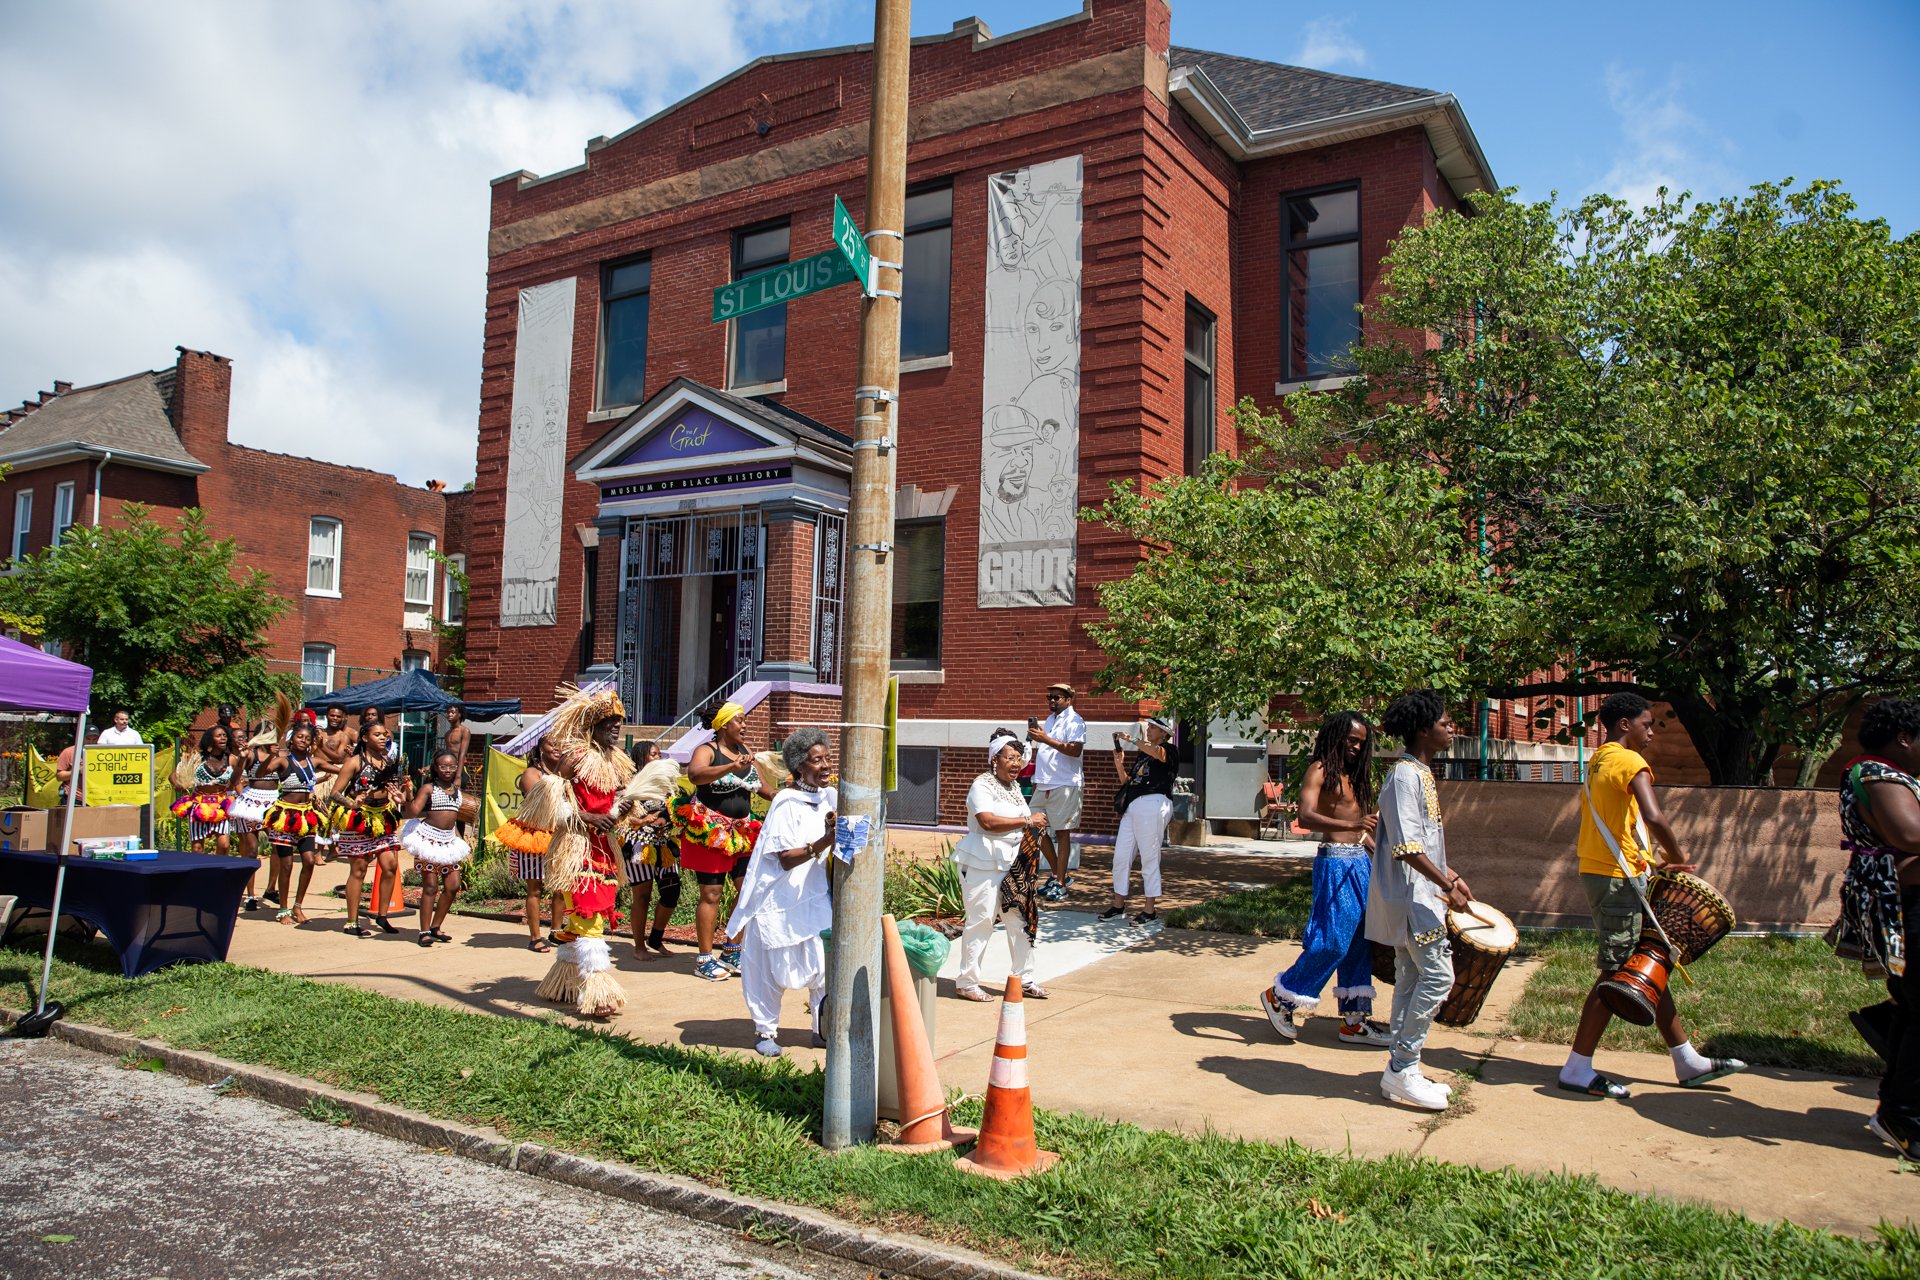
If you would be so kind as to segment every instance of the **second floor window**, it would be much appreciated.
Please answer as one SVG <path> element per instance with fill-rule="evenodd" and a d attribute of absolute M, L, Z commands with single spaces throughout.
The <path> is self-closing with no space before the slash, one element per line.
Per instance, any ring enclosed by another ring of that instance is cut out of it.
<path fill-rule="evenodd" d="M 341 522 L 333 518 L 315 517 L 310 522 L 307 594 L 335 596 L 340 595 Z"/>
<path fill-rule="evenodd" d="M 431 608 L 433 601 L 432 583 L 433 573 L 432 554 L 435 548 L 435 539 L 430 535 L 422 533 L 411 533 L 408 539 L 404 595 L 405 604 L 425 609 Z"/>
<path fill-rule="evenodd" d="M 1360 338 L 1359 189 L 1355 186 L 1284 196 L 1282 227 L 1283 285 L 1283 381 L 1301 380 L 1351 373 L 1348 351 Z"/>
<path fill-rule="evenodd" d="M 76 496 L 76 486 L 74 482 L 64 482 L 55 487 L 51 546 L 60 546 L 66 531 L 73 525 Z"/>
<path fill-rule="evenodd" d="M 733 320 L 728 386 L 732 388 L 760 386 L 783 382 L 786 329 L 786 304 L 782 304 Z M 739 280 L 788 261 L 790 234 L 787 222 L 734 233 L 732 279 Z"/>
<path fill-rule="evenodd" d="M 308 644 L 303 647 L 302 664 L 302 690 L 303 700 L 310 700 L 330 692 L 333 686 L 335 654 L 333 646 L 322 644 Z"/>
<path fill-rule="evenodd" d="M 907 195 L 905 209 L 905 244 L 902 293 L 900 359 L 909 360 L 946 355 L 950 350 L 951 241 L 952 235 L 952 187 L 948 185 Z"/>
<path fill-rule="evenodd" d="M 1184 474 L 1196 476 L 1207 459 L 1216 449 L 1214 371 L 1215 347 L 1215 318 L 1190 298 L 1186 307 L 1184 411 L 1185 423 Z"/>
<path fill-rule="evenodd" d="M 459 581 L 454 572 L 448 572 L 444 577 L 443 593 L 444 597 L 441 621 L 449 626 L 461 624 L 464 620 L 466 601 L 465 592 L 460 588 Z M 467 559 L 463 553 L 451 553 L 446 557 L 451 567 L 464 574 Z"/>
<path fill-rule="evenodd" d="M 651 263 L 644 260 L 611 266 L 604 273 L 602 311 L 600 385 L 598 403 L 602 407 L 638 404 L 644 397 L 644 380 L 649 317 Z"/>
<path fill-rule="evenodd" d="M 23 489 L 16 493 L 12 547 L 12 558 L 17 561 L 23 559 L 29 554 L 33 496 L 32 489 Z"/>

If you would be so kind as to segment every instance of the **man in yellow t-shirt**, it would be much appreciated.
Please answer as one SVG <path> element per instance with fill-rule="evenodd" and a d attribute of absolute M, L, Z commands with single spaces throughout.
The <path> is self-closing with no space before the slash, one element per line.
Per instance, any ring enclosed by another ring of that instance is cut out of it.
<path fill-rule="evenodd" d="M 1578 868 L 1598 937 L 1596 964 L 1602 981 L 1623 964 L 1637 943 L 1645 922 L 1642 902 L 1649 870 L 1655 865 L 1674 870 L 1691 870 L 1652 788 L 1652 770 L 1642 754 L 1652 742 L 1655 721 L 1649 702 L 1638 694 L 1623 691 L 1605 698 L 1598 715 L 1607 742 L 1592 756 L 1579 806 Z M 1586 999 L 1570 1054 L 1558 1080 L 1560 1089 L 1589 1096 L 1626 1099 L 1629 1089 L 1594 1070 L 1593 1055 L 1612 1015 L 1600 998 L 1598 980 Z M 1663 992 L 1654 1020 L 1669 1048 L 1679 1085 L 1694 1088 L 1746 1068 L 1741 1059 L 1705 1057 L 1691 1046 L 1669 992 Z M 1652 846 L 1656 840 L 1662 853 L 1657 859 Z"/>

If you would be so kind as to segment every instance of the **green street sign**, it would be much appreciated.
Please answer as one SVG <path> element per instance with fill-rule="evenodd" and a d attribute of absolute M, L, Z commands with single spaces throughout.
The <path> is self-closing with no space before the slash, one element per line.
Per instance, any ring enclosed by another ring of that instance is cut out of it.
<path fill-rule="evenodd" d="M 845 283 L 862 283 L 839 249 L 835 248 L 749 276 L 716 289 L 713 295 L 712 321 L 716 323 L 724 322 Z"/>
<path fill-rule="evenodd" d="M 861 284 L 863 292 L 871 296 L 874 279 L 871 254 L 860 230 L 837 195 L 834 199 L 833 240 Z"/>

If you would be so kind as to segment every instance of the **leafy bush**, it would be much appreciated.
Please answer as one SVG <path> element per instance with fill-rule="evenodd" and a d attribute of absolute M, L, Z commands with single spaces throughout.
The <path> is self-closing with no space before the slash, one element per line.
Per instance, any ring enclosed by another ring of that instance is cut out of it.
<path fill-rule="evenodd" d="M 901 871 L 895 916 L 955 917 L 965 915 L 963 894 L 958 868 L 952 857 L 951 844 L 947 844 L 937 861 L 910 865 Z"/>

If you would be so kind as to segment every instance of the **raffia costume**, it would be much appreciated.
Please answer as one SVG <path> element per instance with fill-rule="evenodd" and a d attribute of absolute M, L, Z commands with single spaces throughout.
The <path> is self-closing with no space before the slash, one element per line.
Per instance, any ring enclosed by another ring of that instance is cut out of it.
<path fill-rule="evenodd" d="M 565 700 L 548 734 L 562 763 L 556 771 L 546 774 L 527 797 L 517 822 L 528 831 L 550 833 L 544 866 L 548 888 L 564 893 L 567 905 L 564 926 L 554 932 L 559 943 L 553 964 L 536 992 L 545 1000 L 574 1005 L 583 1017 L 617 1012 L 627 1004 L 624 992 L 614 974 L 606 935 L 610 931 L 622 869 L 614 837 L 587 825 L 585 815 L 612 813 L 621 790 L 636 772 L 630 759 L 618 749 L 602 750 L 592 740 L 594 726 L 609 717 L 625 718 L 623 704 L 611 689 L 589 694 L 565 685 L 557 692 Z"/>

